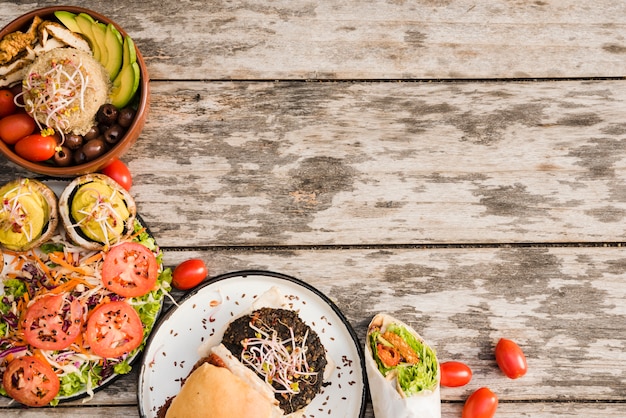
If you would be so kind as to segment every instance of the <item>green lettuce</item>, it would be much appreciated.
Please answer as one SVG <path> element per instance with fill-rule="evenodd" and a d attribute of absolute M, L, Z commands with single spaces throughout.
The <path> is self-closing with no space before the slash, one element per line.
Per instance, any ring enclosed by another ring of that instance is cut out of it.
<path fill-rule="evenodd" d="M 416 364 L 412 364 L 401 363 L 396 366 L 390 367 L 386 367 L 378 356 L 377 343 L 386 343 L 382 337 L 380 331 L 376 330 L 371 333 L 369 337 L 369 341 L 372 351 L 374 359 L 376 362 L 379 370 L 384 377 L 393 370 L 396 374 L 399 385 L 407 397 L 411 396 L 426 390 L 435 390 L 438 382 L 438 364 L 435 352 L 429 347 L 413 335 L 410 331 L 400 324 L 390 324 L 386 330 L 399 336 L 419 355 L 420 361 Z"/>

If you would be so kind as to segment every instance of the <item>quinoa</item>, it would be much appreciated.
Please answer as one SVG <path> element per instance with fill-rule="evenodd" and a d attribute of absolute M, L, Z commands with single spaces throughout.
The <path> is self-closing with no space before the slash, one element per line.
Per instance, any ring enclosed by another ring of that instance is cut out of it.
<path fill-rule="evenodd" d="M 29 69 L 27 74 L 22 83 L 24 92 L 23 97 L 26 110 L 37 122 L 40 129 L 47 127 L 64 134 L 72 133 L 80 135 L 86 134 L 95 123 L 95 116 L 99 108 L 107 102 L 111 86 L 108 74 L 104 67 L 88 53 L 74 48 L 55 48 L 37 57 Z"/>
<path fill-rule="evenodd" d="M 267 374 L 259 371 L 245 361 L 250 352 L 249 347 L 251 340 L 258 339 L 263 335 L 275 336 L 275 340 L 283 342 L 285 347 L 291 352 L 293 348 L 291 341 L 293 335 L 296 347 L 304 347 L 304 353 L 309 372 L 292 376 L 291 385 L 292 393 L 274 379 L 269 381 L 275 392 L 275 397 L 279 403 L 280 408 L 287 414 L 295 412 L 309 404 L 321 390 L 323 383 L 324 370 L 327 364 L 325 349 L 322 344 L 316 332 L 303 322 L 295 311 L 283 309 L 263 308 L 231 322 L 225 332 L 222 343 L 228 349 L 245 364 L 252 369 L 263 379 L 267 381 Z"/>

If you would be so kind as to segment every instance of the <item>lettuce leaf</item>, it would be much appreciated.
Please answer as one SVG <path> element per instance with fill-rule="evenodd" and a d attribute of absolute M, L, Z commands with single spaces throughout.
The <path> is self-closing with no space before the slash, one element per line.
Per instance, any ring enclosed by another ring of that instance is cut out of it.
<path fill-rule="evenodd" d="M 369 337 L 373 355 L 380 371 L 385 377 L 391 370 L 395 372 L 400 387 L 407 397 L 412 396 L 426 390 L 435 390 L 438 380 L 438 364 L 435 352 L 429 347 L 418 339 L 407 329 L 402 325 L 393 323 L 389 325 L 386 330 L 399 336 L 410 345 L 419 356 L 420 360 L 417 364 L 411 365 L 412 364 L 401 363 L 394 367 L 386 367 L 382 362 L 378 356 L 377 349 L 377 344 L 383 340 L 378 330 L 373 331 Z"/>

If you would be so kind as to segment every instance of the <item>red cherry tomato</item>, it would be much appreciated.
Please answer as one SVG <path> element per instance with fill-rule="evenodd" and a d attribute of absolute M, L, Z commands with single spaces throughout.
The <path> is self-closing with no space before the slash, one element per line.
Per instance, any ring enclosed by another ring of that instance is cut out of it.
<path fill-rule="evenodd" d="M 481 387 L 469 396 L 464 405 L 462 412 L 462 418 L 492 418 L 495 414 L 498 404 L 498 398 L 489 388 Z"/>
<path fill-rule="evenodd" d="M 16 143 L 21 139 L 33 133 L 36 126 L 34 119 L 29 115 L 25 113 L 16 113 L 2 118 L 0 121 L 0 138 L 7 144 L 12 145 Z"/>
<path fill-rule="evenodd" d="M 38 133 L 29 135 L 19 140 L 15 145 L 15 152 L 24 159 L 34 162 L 38 162 L 48 160 L 54 156 L 58 142 L 58 137 L 55 135 L 44 136 Z"/>
<path fill-rule="evenodd" d="M 102 282 L 105 288 L 123 297 L 136 297 L 144 295 L 155 288 L 158 274 L 158 264 L 155 254 L 145 246 L 136 242 L 124 242 L 124 243 L 113 246 L 105 256 L 102 268 Z"/>
<path fill-rule="evenodd" d="M 449 361 L 447 362 L 441 363 L 440 367 L 441 371 L 441 386 L 452 387 L 458 387 L 463 386 L 470 382 L 472 375 L 472 371 L 468 365 L 458 361 Z"/>
<path fill-rule="evenodd" d="M 514 341 L 502 338 L 496 345 L 495 352 L 496 361 L 499 367 L 506 376 L 512 379 L 516 379 L 525 375 L 527 371 L 527 363 L 526 358 L 522 350 Z"/>
<path fill-rule="evenodd" d="M 6 89 L 2 89 L 0 92 L 0 118 L 13 114 L 16 110 L 16 106 L 14 100 L 14 94 L 10 90 Z"/>
<path fill-rule="evenodd" d="M 136 311 L 131 305 L 124 301 L 115 301 L 104 304 L 93 311 L 88 321 L 85 338 L 91 349 L 95 354 L 105 358 L 116 358 L 129 353 L 140 345 L 143 339 L 143 326 L 140 317 Z"/>
<path fill-rule="evenodd" d="M 101 168 L 101 173 L 106 175 L 114 180 L 127 190 L 129 190 L 132 186 L 132 177 L 130 171 L 126 165 L 119 159 L 115 159 L 109 164 L 102 169 Z"/>
<path fill-rule="evenodd" d="M 81 330 L 83 309 L 78 299 L 69 300 L 66 295 L 60 294 L 58 295 L 48 295 L 37 299 L 27 310 L 24 318 L 22 322 L 25 340 L 31 345 L 37 348 L 48 350 L 60 350 L 66 348 L 72 344 L 79 335 Z"/>
<path fill-rule="evenodd" d="M 50 366 L 34 356 L 23 356 L 15 359 L 10 362 L 3 376 L 2 381 L 3 386 L 9 396 L 21 403 L 28 406 L 35 407 L 44 406 L 52 401 L 56 396 L 59 391 L 60 385 L 59 379 Z"/>
<path fill-rule="evenodd" d="M 198 285 L 208 275 L 208 270 L 203 260 L 197 259 L 190 259 L 181 263 L 177 266 L 175 268 L 172 275 L 172 285 L 180 290 L 185 290 L 190 289 Z"/>

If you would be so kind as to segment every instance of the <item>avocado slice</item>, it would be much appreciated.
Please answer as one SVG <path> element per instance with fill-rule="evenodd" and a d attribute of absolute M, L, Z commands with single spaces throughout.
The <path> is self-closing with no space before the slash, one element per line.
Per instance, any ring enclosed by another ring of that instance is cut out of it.
<path fill-rule="evenodd" d="M 122 196 L 105 183 L 97 181 L 93 181 L 85 184 L 79 187 L 73 197 L 70 210 L 72 218 L 79 224 L 83 234 L 90 239 L 99 242 L 108 243 L 111 237 L 115 237 L 123 235 L 125 228 L 125 220 L 129 218 L 130 213 Z"/>
<path fill-rule="evenodd" d="M 70 30 L 74 32 L 81 33 L 82 32 L 75 19 L 76 15 L 68 11 L 55 11 L 54 14 L 58 20 Z"/>
<path fill-rule="evenodd" d="M 106 26 L 105 41 L 108 54 L 107 64 L 105 67 L 109 74 L 111 80 L 114 80 L 119 73 L 121 69 L 123 61 L 123 53 L 124 49 L 121 35 L 111 23 Z"/>
<path fill-rule="evenodd" d="M 94 32 L 93 24 L 94 22 L 92 17 L 84 13 L 81 13 L 74 18 L 79 28 L 81 33 L 86 37 L 92 49 L 93 55 L 97 61 L 101 62 L 101 56 L 102 54 L 98 40 Z"/>
<path fill-rule="evenodd" d="M 0 246 L 16 251 L 25 251 L 38 245 L 46 240 L 53 234 L 57 224 L 57 197 L 51 189 L 39 181 L 32 179 L 22 179 L 7 183 L 0 190 L 0 198 L 3 203 L 0 207 Z"/>
<path fill-rule="evenodd" d="M 126 36 L 124 39 L 123 63 L 120 72 L 114 80 L 110 96 L 112 104 L 118 108 L 122 108 L 128 104 L 138 90 L 141 75 L 139 66 L 136 60 L 136 52 L 134 43 L 130 37 Z"/>

